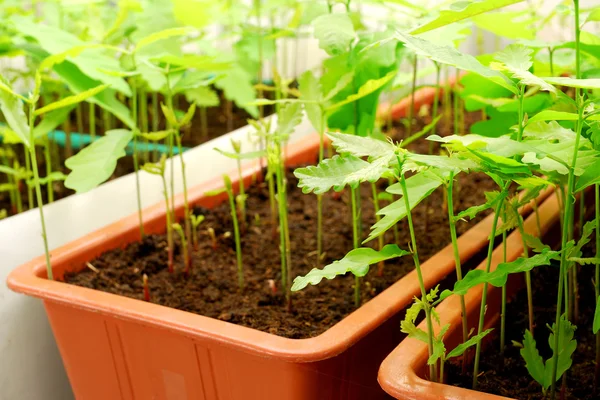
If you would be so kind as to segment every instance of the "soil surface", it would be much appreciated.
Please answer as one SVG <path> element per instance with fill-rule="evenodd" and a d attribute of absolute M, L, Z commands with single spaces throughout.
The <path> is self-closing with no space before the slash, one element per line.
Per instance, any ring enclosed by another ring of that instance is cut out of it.
<path fill-rule="evenodd" d="M 170 274 L 167 269 L 166 239 L 164 235 L 155 235 L 121 249 L 110 251 L 90 262 L 99 272 L 88 269 L 65 277 L 66 282 L 140 299 L 143 298 L 142 274 L 148 274 L 151 302 L 212 317 L 290 338 L 304 338 L 318 335 L 353 311 L 353 276 L 348 275 L 310 287 L 293 294 L 292 310 L 288 313 L 281 285 L 279 239 L 271 223 L 268 189 L 264 183 L 250 187 L 248 201 L 248 224 L 242 240 L 245 286 L 243 291 L 238 291 L 236 270 L 235 243 L 229 232 L 233 231 L 229 208 L 226 203 L 211 210 L 197 208 L 196 212 L 206 217 L 199 230 L 199 247 L 193 254 L 193 272 L 189 278 L 184 277 L 181 256 L 177 244 L 175 274 Z M 292 256 L 292 276 L 303 275 L 316 266 L 316 232 L 317 202 L 315 194 L 304 194 L 296 187 L 297 179 L 288 174 L 289 216 Z M 330 193 L 324 195 L 324 265 L 341 258 L 352 248 L 352 232 L 350 218 L 349 190 L 345 190 L 341 196 Z M 413 211 L 421 261 L 424 261 L 449 243 L 449 232 L 446 212 L 440 212 L 443 208 L 443 191 L 437 190 L 430 198 L 429 203 L 424 202 Z M 405 257 L 385 264 L 383 276 L 378 276 L 376 266 L 361 281 L 362 302 L 366 302 L 413 269 L 412 257 Z M 457 211 L 484 202 L 483 190 L 494 190 L 494 183 L 483 175 L 460 176 Z M 375 220 L 370 185 L 362 185 L 361 190 L 363 238 Z M 408 248 L 409 234 L 406 221 L 399 223 L 399 237 L 397 243 L 404 248 Z M 214 228 L 218 243 L 216 252 L 207 233 L 208 228 Z M 457 226 L 460 234 L 475 222 L 462 222 Z M 393 242 L 393 232 L 385 237 L 385 243 Z M 368 245 L 377 246 L 376 239 Z M 278 289 L 274 294 L 272 284 Z"/>
<path fill-rule="evenodd" d="M 544 396 L 540 385 L 531 378 L 525 366 L 525 362 L 513 342 L 523 343 L 523 334 L 528 327 L 527 303 L 526 290 L 521 290 L 507 306 L 506 345 L 503 359 L 498 349 L 499 340 L 497 335 L 481 356 L 479 384 L 478 390 L 517 399 L 528 400 L 546 399 L 550 396 Z M 592 400 L 600 398 L 600 391 L 594 391 L 594 379 L 596 339 L 592 332 L 592 325 L 595 308 L 595 301 L 593 281 L 594 265 L 580 267 L 578 273 L 579 291 L 578 318 L 570 319 L 577 327 L 575 334 L 577 348 L 573 358 L 573 365 L 567 373 L 566 385 L 561 395 L 556 397 L 563 399 Z M 532 270 L 532 288 L 534 305 L 535 327 L 534 334 L 540 354 L 545 361 L 553 355 L 548 344 L 549 327 L 555 322 L 555 317 L 558 274 L 558 264 Z M 462 387 L 471 388 L 473 374 L 462 375 L 460 366 L 451 365 L 446 382 Z M 592 257 L 595 252 L 591 245 L 584 252 L 584 257 Z M 561 380 L 557 384 L 557 388 L 561 387 Z"/>

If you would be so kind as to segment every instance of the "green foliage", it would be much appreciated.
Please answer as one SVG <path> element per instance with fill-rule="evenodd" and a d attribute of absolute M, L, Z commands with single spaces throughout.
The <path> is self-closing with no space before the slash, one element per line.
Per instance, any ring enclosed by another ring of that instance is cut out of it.
<path fill-rule="evenodd" d="M 20 99 L 14 95 L 8 84 L 1 79 L 0 80 L 4 87 L 10 88 L 8 90 L 0 90 L 0 109 L 8 125 L 18 138 L 26 147 L 30 147 L 29 136 L 29 127 L 27 117 L 23 109 L 23 105 Z"/>
<path fill-rule="evenodd" d="M 258 108 L 254 105 L 248 105 L 256 99 L 256 91 L 252 85 L 250 79 L 250 75 L 243 69 L 236 66 L 236 67 L 229 69 L 224 77 L 215 82 L 215 86 L 223 91 L 226 98 L 234 102 L 239 107 L 244 109 L 254 118 L 258 118 Z"/>
<path fill-rule="evenodd" d="M 377 251 L 371 248 L 360 248 L 354 249 L 347 253 L 345 257 L 326 266 L 322 269 L 313 268 L 307 275 L 295 277 L 291 291 L 298 291 L 309 285 L 318 285 L 324 277 L 330 280 L 339 275 L 345 275 L 348 271 L 356 276 L 361 277 L 367 274 L 370 265 L 394 258 L 401 257 L 410 253 L 401 249 L 397 245 L 389 244 L 380 250 L 382 251 Z"/>
<path fill-rule="evenodd" d="M 355 37 L 354 27 L 348 14 L 342 13 L 331 13 L 319 16 L 313 21 L 314 33 L 315 38 L 319 41 L 319 47 L 327 52 L 331 56 L 339 55 L 347 51 L 351 43 Z"/>
<path fill-rule="evenodd" d="M 448 10 L 441 10 L 438 16 L 410 32 L 413 34 L 419 34 L 431 30 L 469 18 L 513 4 L 521 2 L 523 0 L 484 0 L 486 1 L 458 2 L 452 4 Z"/>
<path fill-rule="evenodd" d="M 556 324 L 552 325 L 551 332 L 548 341 L 554 355 L 558 353 L 558 367 L 556 377 L 556 382 L 560 379 L 565 371 L 571 367 L 572 361 L 572 356 L 577 346 L 577 341 L 573 338 L 576 327 L 569 322 L 564 314 L 559 321 L 559 344 L 558 348 L 554 349 L 554 337 L 556 330 Z M 544 362 L 537 349 L 537 343 L 528 329 L 525 333 L 523 347 L 520 351 L 521 355 L 526 362 L 526 366 L 530 374 L 542 387 L 545 392 L 552 384 L 552 357 Z"/>
<path fill-rule="evenodd" d="M 75 95 L 66 97 L 58 101 L 38 109 L 35 111 L 35 115 L 38 116 L 51 111 L 57 110 L 61 108 L 68 107 L 75 105 L 105 90 L 109 85 L 100 85 L 100 86 L 84 91 Z"/>
<path fill-rule="evenodd" d="M 460 344 L 454 348 L 451 352 L 446 355 L 446 359 L 448 359 L 461 356 L 468 348 L 474 346 L 479 342 L 494 329 L 491 328 L 471 337 L 465 342 Z"/>
<path fill-rule="evenodd" d="M 593 325 L 592 330 L 594 334 L 597 334 L 600 330 L 600 297 L 598 297 L 596 302 L 596 306 L 593 321 Z"/>
<path fill-rule="evenodd" d="M 101 137 L 75 155 L 66 160 L 65 165 L 71 170 L 65 182 L 65 186 L 76 191 L 78 193 L 82 193 L 90 190 L 108 179 L 112 174 L 116 167 L 118 159 L 126 155 L 125 148 L 132 138 L 133 134 L 131 131 L 123 129 L 118 129 L 107 131 L 105 135 Z"/>

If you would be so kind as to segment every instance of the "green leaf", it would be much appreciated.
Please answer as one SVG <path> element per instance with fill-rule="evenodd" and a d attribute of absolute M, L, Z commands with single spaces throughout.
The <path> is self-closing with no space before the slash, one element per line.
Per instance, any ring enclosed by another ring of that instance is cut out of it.
<path fill-rule="evenodd" d="M 577 88 L 588 89 L 600 89 L 600 79 L 577 79 L 565 77 L 544 77 L 540 78 L 547 82 L 553 85 L 560 86 L 564 86 Z"/>
<path fill-rule="evenodd" d="M 411 210 L 427 197 L 438 187 L 443 183 L 437 175 L 430 171 L 422 171 L 406 179 L 406 187 L 408 195 L 409 205 Z M 404 198 L 402 198 L 381 209 L 377 214 L 383 217 L 371 227 L 371 231 L 369 237 L 362 243 L 365 243 L 379 236 L 385 232 L 406 216 L 407 212 Z M 387 191 L 394 190 L 393 186 L 390 186 Z"/>
<path fill-rule="evenodd" d="M 302 109 L 301 104 L 297 103 L 289 103 L 282 106 L 278 112 L 277 127 L 277 133 L 282 140 L 287 137 L 293 133 L 295 128 L 302 122 Z"/>
<path fill-rule="evenodd" d="M 192 103 L 186 112 L 181 119 L 178 124 L 180 126 L 184 126 L 190 123 L 195 113 L 196 109 L 196 104 Z"/>
<path fill-rule="evenodd" d="M 136 134 L 141 137 L 142 137 L 147 140 L 156 142 L 159 141 L 163 140 L 169 136 L 170 135 L 174 133 L 174 131 L 172 130 L 160 130 L 162 131 L 148 132 L 140 132 Z"/>
<path fill-rule="evenodd" d="M 262 157 L 266 155 L 266 151 L 264 150 L 260 150 L 251 152 L 243 153 L 237 153 L 229 152 L 216 148 L 214 148 L 214 150 L 227 157 L 233 159 L 239 160 L 256 159 Z"/>
<path fill-rule="evenodd" d="M 390 72 L 382 78 L 377 79 L 369 80 L 363 85 L 359 88 L 357 93 L 349 95 L 346 99 L 334 104 L 327 107 L 326 111 L 331 111 L 358 100 L 370 94 L 375 92 L 384 86 L 388 83 L 393 79 L 397 72 L 395 70 Z"/>
<path fill-rule="evenodd" d="M 345 257 L 326 266 L 322 269 L 313 268 L 307 275 L 295 277 L 291 290 L 298 291 L 309 285 L 318 285 L 324 277 L 330 280 L 339 275 L 343 275 L 350 272 L 359 277 L 365 276 L 369 270 L 369 266 L 376 263 L 394 258 L 401 257 L 410 253 L 401 249 L 396 244 L 389 244 L 383 247 L 381 251 L 377 251 L 371 248 L 360 248 L 354 249 L 347 253 Z"/>
<path fill-rule="evenodd" d="M 518 79 L 522 85 L 535 86 L 540 88 L 540 90 L 556 93 L 556 88 L 549 84 L 544 80 L 532 74 L 529 70 L 533 64 L 531 57 L 533 50 L 532 50 L 521 44 L 511 44 L 496 54 L 496 59 L 502 62 L 502 64 L 495 63 L 493 64 L 496 69 L 506 70 L 510 72 L 514 78 Z"/>
<path fill-rule="evenodd" d="M 19 139 L 26 147 L 30 147 L 29 136 L 29 126 L 26 114 L 23 109 L 23 105 L 20 99 L 12 95 L 10 91 L 0 90 L 0 109 L 10 129 L 17 135 Z M 0 81 L 7 85 L 1 78 Z"/>
<path fill-rule="evenodd" d="M 298 80 L 300 93 L 301 93 L 300 100 L 311 102 L 312 103 L 304 103 L 304 106 L 307 116 L 315 130 L 320 133 L 326 131 L 323 122 L 322 110 L 320 105 L 315 103 L 320 102 L 322 97 L 322 89 L 319 81 L 309 69 L 301 75 Z"/>
<path fill-rule="evenodd" d="M 529 124 L 541 121 L 564 121 L 566 120 L 575 121 L 578 119 L 578 115 L 574 113 L 567 112 L 554 110 L 543 110 L 532 117 L 528 119 L 528 124 Z"/>
<path fill-rule="evenodd" d="M 572 365 L 572 356 L 577 347 L 577 341 L 573 338 L 576 327 L 570 323 L 564 314 L 563 314 L 559 320 L 559 331 L 560 329 L 558 348 L 554 349 L 554 336 L 557 329 L 555 324 L 552 324 L 551 333 L 548 339 L 549 345 L 553 352 L 553 356 L 558 353 L 558 367 L 556 375 L 556 381 L 558 381 L 562 376 Z M 552 382 L 551 375 L 553 359 L 551 358 L 545 362 L 545 387 L 548 388 Z"/>
<path fill-rule="evenodd" d="M 249 114 L 255 118 L 258 118 L 258 108 L 254 105 L 247 105 L 256 99 L 256 91 L 251 82 L 251 78 L 245 70 L 239 67 L 235 67 L 228 71 L 224 78 L 215 81 L 215 86 L 223 91 L 226 98 L 234 102 L 237 106 L 246 110 Z"/>
<path fill-rule="evenodd" d="M 326 159 L 317 166 L 311 166 L 295 169 L 294 174 L 299 180 L 298 186 L 306 193 L 314 192 L 316 194 L 321 194 L 326 192 L 333 187 L 335 191 L 341 191 L 347 184 L 354 188 L 360 183 L 365 181 L 374 182 L 378 180 L 383 174 L 390 170 L 389 164 L 393 157 L 382 157 L 377 159 L 371 163 L 350 155 L 343 157 L 337 155 L 330 159 Z"/>
<path fill-rule="evenodd" d="M 108 130 L 105 135 L 101 137 L 75 155 L 67 159 L 65 162 L 66 167 L 72 170 L 65 182 L 65 186 L 79 193 L 88 191 L 105 181 L 111 176 L 116 167 L 118 159 L 126 155 L 125 149 L 134 134 L 130 131 L 124 129 Z"/>
<path fill-rule="evenodd" d="M 596 22 L 600 21 L 600 8 L 597 8 L 592 10 L 586 19 L 585 23 L 583 24 L 590 22 Z"/>
<path fill-rule="evenodd" d="M 600 297 L 597 298 L 597 299 L 593 322 L 593 333 L 596 334 L 600 331 Z"/>
<path fill-rule="evenodd" d="M 178 126 L 178 121 L 174 111 L 169 107 L 163 103 L 160 104 L 163 114 L 170 125 L 174 126 Z"/>
<path fill-rule="evenodd" d="M 66 120 L 70 113 L 75 107 L 75 105 L 71 105 L 63 108 L 57 109 L 46 114 L 41 121 L 34 129 L 34 137 L 37 139 L 42 137 L 52 131 L 58 126 Z"/>
<path fill-rule="evenodd" d="M 521 2 L 523 0 L 486 0 L 482 1 L 475 1 L 469 2 L 465 1 L 452 4 L 451 9 L 445 10 L 441 10 L 436 18 L 426 23 L 411 31 L 411 34 L 416 34 L 428 31 L 481 14 L 513 4 Z M 464 8 L 459 7 L 464 6 Z"/>
<path fill-rule="evenodd" d="M 64 107 L 68 107 L 79 103 L 89 98 L 94 96 L 99 93 L 108 88 L 108 85 L 101 85 L 99 86 L 74 95 L 66 97 L 56 102 L 50 104 L 44 107 L 35 110 L 35 115 L 37 116 L 41 115 L 50 111 L 56 110 Z"/>
<path fill-rule="evenodd" d="M 546 384 L 545 375 L 546 375 L 544 362 L 538 351 L 536 342 L 529 330 L 525 330 L 523 346 L 520 350 L 520 353 L 526 363 L 526 367 L 533 379 L 541 385 L 545 390 L 550 386 Z"/>
<path fill-rule="evenodd" d="M 515 94 L 517 94 L 517 90 L 511 81 L 501 73 L 485 66 L 472 56 L 461 52 L 450 46 L 442 46 L 402 32 L 397 32 L 396 37 L 408 47 L 418 54 L 440 63 L 456 67 L 460 69 L 478 74 L 505 88 Z"/>
<path fill-rule="evenodd" d="M 363 137 L 350 134 L 330 132 L 326 135 L 332 139 L 332 144 L 339 153 L 347 153 L 357 157 L 369 157 L 376 158 L 394 153 L 395 149 L 395 146 L 389 142 L 373 138 L 374 137 Z"/>
<path fill-rule="evenodd" d="M 454 348 L 451 352 L 447 354 L 446 359 L 448 359 L 461 356 L 466 350 L 479 342 L 488 334 L 494 329 L 490 328 L 472 337 L 465 342 L 460 344 Z"/>
<path fill-rule="evenodd" d="M 196 104 L 199 107 L 211 107 L 218 106 L 220 102 L 217 92 L 210 88 L 205 86 L 201 86 L 191 89 L 184 91 L 187 102 Z"/>
<path fill-rule="evenodd" d="M 44 177 L 40 177 L 39 180 L 39 184 L 41 185 L 45 185 L 49 183 L 50 182 L 60 181 L 64 181 L 67 177 L 65 174 L 60 171 L 53 171 L 51 174 Z M 29 187 L 35 187 L 36 183 L 33 179 L 29 179 L 26 183 Z"/>
<path fill-rule="evenodd" d="M 343 53 L 348 49 L 355 36 L 354 26 L 348 14 L 342 13 L 331 13 L 317 17 L 312 24 L 314 28 L 314 36 L 319 42 L 319 47 L 327 52 L 328 55 L 333 56 Z"/>
<path fill-rule="evenodd" d="M 144 47 L 149 45 L 160 40 L 171 38 L 177 36 L 182 36 L 187 35 L 196 31 L 188 27 L 177 27 L 167 29 L 157 32 L 155 32 L 145 37 L 138 41 L 136 47 L 135 51 L 138 51 Z"/>
<path fill-rule="evenodd" d="M 535 39 L 535 30 L 530 26 L 534 20 L 527 11 L 501 11 L 503 12 L 488 13 L 480 14 L 472 19 L 476 26 L 493 33 L 498 36 L 516 40 L 521 39 Z"/>

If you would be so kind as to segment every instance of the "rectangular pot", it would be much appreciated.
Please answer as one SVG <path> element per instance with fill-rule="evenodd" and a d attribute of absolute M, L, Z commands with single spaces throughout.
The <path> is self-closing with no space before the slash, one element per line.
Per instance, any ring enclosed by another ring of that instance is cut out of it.
<path fill-rule="evenodd" d="M 222 321 L 142 301 L 46 279 L 44 257 L 39 257 L 14 270 L 7 281 L 11 290 L 42 298 L 75 395 L 79 399 L 262 399 L 375 399 L 387 397 L 377 383 L 376 375 L 381 362 L 402 337 L 399 328 L 400 314 L 420 292 L 416 272 L 412 272 L 319 336 L 307 339 L 289 339 Z M 67 271 L 80 271 L 86 262 L 106 251 L 121 247 L 140 238 L 136 213 L 51 252 L 55 278 L 61 279 Z M 455 269 L 452 249 L 449 245 L 422 265 L 426 287 L 432 287 Z M 492 220 L 489 216 L 459 238 L 462 262 L 466 261 L 486 246 Z M 287 148 L 288 165 L 316 162 L 318 137 L 313 135 Z M 208 183 L 189 189 L 190 204 L 212 207 L 225 200 L 226 195 L 207 197 L 203 193 L 223 186 L 219 176 Z M 161 233 L 164 229 L 165 219 L 164 204 L 158 203 L 143 212 L 146 233 Z M 259 168 L 256 163 L 244 171 L 245 182 L 249 183 Z M 179 216 L 183 215 L 183 198 L 179 194 L 174 205 Z"/>
<path fill-rule="evenodd" d="M 406 338 L 383 362 L 379 371 L 378 380 L 383 389 L 396 399 L 442 400 L 469 399 L 486 400 L 509 400 L 504 397 L 429 381 L 424 378 L 427 372 L 428 345 L 413 338 Z M 458 296 L 452 296 L 445 300 L 436 308 L 440 316 L 440 326 L 451 325 L 445 337 L 445 344 L 448 352 L 462 342 L 462 320 L 460 308 L 460 300 Z M 559 205 L 556 195 L 552 194 L 538 209 L 540 218 L 542 236 L 552 240 L 560 237 L 559 218 Z M 499 324 L 502 289 L 488 285 L 485 321 L 485 328 L 495 328 Z M 465 296 L 466 308 L 470 327 L 477 329 L 483 285 L 479 285 L 468 292 Z M 522 255 L 523 249 L 520 233 L 515 231 L 507 238 L 507 261 L 513 261 Z M 511 296 L 524 286 L 522 274 L 514 274 L 509 276 L 507 284 L 507 296 Z M 525 232 L 536 236 L 537 232 L 535 215 L 530 215 L 525 221 Z M 503 255 L 502 248 L 498 247 L 493 251 L 491 269 L 495 269 L 502 261 Z M 485 269 L 485 261 L 477 269 Z M 434 329 L 437 333 L 439 329 L 436 323 Z M 421 324 L 420 328 L 426 329 L 425 325 Z"/>

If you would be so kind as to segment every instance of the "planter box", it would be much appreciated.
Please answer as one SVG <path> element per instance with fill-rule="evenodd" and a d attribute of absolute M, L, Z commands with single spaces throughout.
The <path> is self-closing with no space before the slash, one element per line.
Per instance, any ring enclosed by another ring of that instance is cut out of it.
<path fill-rule="evenodd" d="M 381 362 L 400 340 L 399 324 L 401 311 L 420 293 L 416 272 L 412 272 L 321 335 L 308 339 L 289 339 L 214 319 L 150 303 L 46 279 L 44 259 L 40 257 L 16 269 L 7 280 L 12 290 L 43 299 L 75 396 L 81 399 L 291 399 L 370 399 L 387 398 L 375 379 Z M 54 277 L 61 279 L 65 272 L 83 270 L 86 262 L 102 253 L 139 239 L 137 213 L 51 252 Z M 431 287 L 455 270 L 452 249 L 449 245 L 422 265 L 426 286 Z M 467 260 L 486 246 L 492 220 L 490 215 L 459 238 L 462 262 Z M 288 148 L 286 162 L 291 165 L 316 161 L 318 138 L 314 135 Z M 221 177 L 189 190 L 190 204 L 211 207 L 225 200 L 225 195 L 205 198 L 206 191 L 221 187 Z M 160 203 L 143 211 L 146 233 L 160 233 L 164 228 L 164 205 Z M 255 164 L 245 169 L 244 178 L 248 183 L 258 168 Z M 183 214 L 183 200 L 180 194 L 175 203 L 178 215 Z"/>
<path fill-rule="evenodd" d="M 383 389 L 394 398 L 401 399 L 438 400 L 442 399 L 507 400 L 507 398 L 499 396 L 443 384 L 431 382 L 425 379 L 427 367 L 428 349 L 426 344 L 408 337 L 384 360 L 379 371 L 378 380 Z M 462 322 L 459 297 L 452 296 L 441 303 L 437 308 L 441 318 L 441 326 L 450 322 L 451 326 L 445 337 L 446 347 L 449 351 L 462 342 Z M 560 237 L 559 224 L 559 207 L 556 195 L 552 195 L 539 208 L 542 234 L 552 239 Z M 485 329 L 497 326 L 500 318 L 501 298 L 501 289 L 488 285 L 487 308 L 485 319 Z M 476 329 L 478 322 L 483 285 L 479 285 L 468 292 L 465 298 L 469 324 Z M 507 260 L 511 261 L 521 256 L 523 250 L 520 233 L 514 231 L 507 239 Z M 507 283 L 507 296 L 514 294 L 524 285 L 522 274 L 512 274 Z M 525 232 L 532 234 L 537 233 L 535 214 L 525 220 Z M 491 266 L 492 270 L 501 262 L 503 257 L 502 248 L 498 247 L 493 253 Z M 485 269 L 485 261 L 477 268 Z M 425 325 L 421 324 L 421 329 L 426 329 Z M 471 358 L 475 352 L 470 351 Z M 439 331 L 437 324 L 434 330 Z"/>

